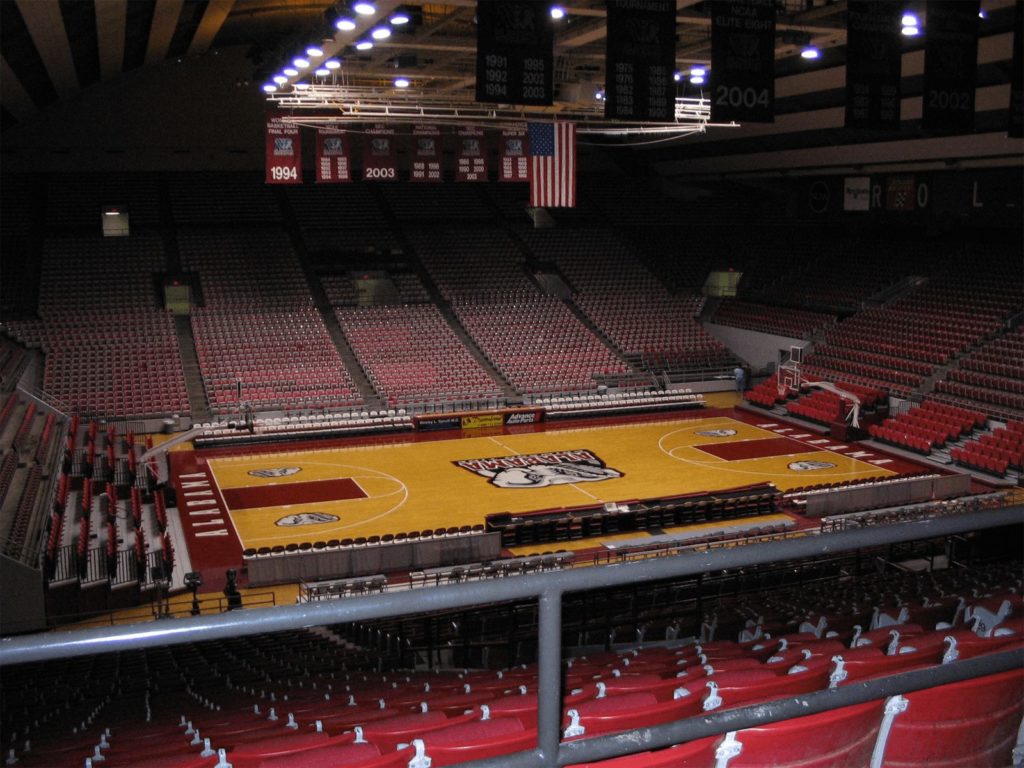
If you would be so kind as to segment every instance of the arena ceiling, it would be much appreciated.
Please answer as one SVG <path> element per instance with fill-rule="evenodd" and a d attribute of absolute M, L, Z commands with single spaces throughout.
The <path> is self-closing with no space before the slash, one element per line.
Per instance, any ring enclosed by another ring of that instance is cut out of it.
<path fill-rule="evenodd" d="M 114 80 L 126 73 L 169 61 L 212 55 L 223 49 L 245 46 L 252 65 L 248 87 L 256 89 L 296 53 L 313 43 L 344 59 L 341 74 L 349 84 L 387 88 L 398 73 L 411 78 L 416 88 L 433 95 L 471 95 L 475 81 L 475 0 L 453 0 L 443 3 L 404 3 L 415 21 L 368 51 L 356 52 L 351 45 L 400 6 L 395 0 L 378 0 L 376 13 L 356 18 L 358 29 L 342 33 L 332 26 L 343 4 L 323 0 L 0 0 L 0 116 L 4 128 L 33 120 L 50 105 L 70 98 L 98 82 Z M 843 129 L 846 0 L 778 0 L 776 47 L 776 119 L 774 124 L 745 126 L 741 131 L 715 132 L 651 150 L 651 159 L 666 177 L 744 169 L 748 171 L 894 163 L 982 161 L 1002 165 L 1019 162 L 1019 141 L 1008 148 L 1004 130 L 1011 69 L 1013 0 L 981 0 L 986 16 L 980 32 L 976 130 L 972 135 L 943 140 L 941 148 L 919 129 L 924 44 L 922 38 L 905 38 L 903 128 L 898 135 L 855 135 Z M 565 6 L 567 16 L 555 24 L 555 77 L 558 99 L 553 111 L 590 99 L 604 81 L 606 15 L 603 0 L 578 0 Z M 710 21 L 706 2 L 678 0 L 676 58 L 679 71 L 710 63 Z M 798 55 L 806 43 L 820 48 L 821 56 L 811 63 Z M 915 0 L 906 7 L 924 15 L 925 2 Z"/>

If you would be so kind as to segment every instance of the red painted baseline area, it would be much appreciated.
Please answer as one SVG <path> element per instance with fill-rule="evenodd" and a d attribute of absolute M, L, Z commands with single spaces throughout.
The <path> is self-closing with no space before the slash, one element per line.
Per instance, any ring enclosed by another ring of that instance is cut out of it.
<path fill-rule="evenodd" d="M 222 489 L 222 494 L 228 508 L 234 511 L 264 507 L 366 498 L 366 494 L 355 481 L 349 478 L 335 479 Z"/>

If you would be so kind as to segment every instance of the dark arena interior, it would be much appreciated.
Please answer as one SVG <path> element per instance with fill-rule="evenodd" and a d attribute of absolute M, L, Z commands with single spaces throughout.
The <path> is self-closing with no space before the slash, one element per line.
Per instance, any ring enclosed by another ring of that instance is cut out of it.
<path fill-rule="evenodd" d="M 1024 70 L 1020 0 L 644 0 L 377 2 L 317 0 L 0 0 L 0 758 L 5 766 L 90 768 L 486 768 L 996 767 L 1024 765 Z"/>

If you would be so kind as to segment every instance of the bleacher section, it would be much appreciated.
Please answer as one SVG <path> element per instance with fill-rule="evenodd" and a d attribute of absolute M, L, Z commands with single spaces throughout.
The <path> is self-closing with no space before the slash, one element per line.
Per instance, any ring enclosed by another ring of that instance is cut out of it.
<path fill-rule="evenodd" d="M 822 313 L 754 303 L 740 300 L 726 300 L 716 309 L 709 322 L 793 338 L 804 339 L 808 338 L 816 332 L 836 322 L 837 318 L 833 315 Z"/>
<path fill-rule="evenodd" d="M 388 407 L 405 407 L 415 403 L 449 403 L 495 399 L 501 396 L 501 389 L 469 353 L 435 305 L 422 304 L 411 306 L 394 306 L 336 309 L 339 323 L 369 381 Z"/>
<path fill-rule="evenodd" d="M 335 766 L 370 768 L 426 765 L 441 766 L 531 749 L 537 742 L 538 666 L 531 660 L 500 668 L 436 663 L 466 651 L 461 633 L 513 646 L 536 630 L 536 605 L 494 605 L 472 612 L 424 614 L 422 620 L 379 621 L 118 653 L 5 669 L 3 724 L 9 758 L 28 768 L 93 760 L 94 764 L 208 768 L 229 763 L 237 768 Z M 686 599 L 690 582 L 602 592 L 602 611 L 588 610 L 586 600 L 568 597 L 565 639 L 607 635 L 604 613 L 644 605 L 659 618 L 632 625 L 627 644 L 575 649 L 565 659 L 560 721 L 561 739 L 589 738 L 813 692 L 852 686 L 870 679 L 1023 647 L 1019 562 L 997 562 L 983 567 L 911 573 L 891 569 L 850 582 L 836 563 L 758 570 L 773 589 L 735 592 L 738 581 L 753 574 L 708 576 L 721 587 L 718 600 L 708 601 L 700 638 L 678 637 L 677 601 Z M 942 758 L 972 765 L 1009 765 L 1024 707 L 1024 671 L 1015 670 L 906 694 L 907 706 L 885 707 L 882 699 L 816 715 L 701 739 L 662 752 L 644 753 L 611 763 L 633 766 L 714 766 L 719 748 L 745 756 L 737 765 L 818 766 L 865 764 L 871 756 L 921 768 Z M 658 628 L 669 642 L 647 644 Z"/>
<path fill-rule="evenodd" d="M 672 295 L 637 260 L 634 252 L 619 241 L 614 231 L 588 229 L 582 230 L 525 231 L 521 236 L 540 260 L 556 263 L 574 292 L 573 300 L 623 355 L 641 358 L 647 368 L 659 372 L 685 372 L 690 370 L 731 368 L 736 360 L 718 340 L 708 334 L 696 319 L 703 305 L 704 297 L 694 293 Z"/>
<path fill-rule="evenodd" d="M 905 396 L 920 388 L 937 369 L 999 331 L 1010 314 L 1020 310 L 1020 295 L 1024 289 L 1019 272 L 1011 263 L 996 260 L 989 270 L 969 270 L 963 266 L 934 278 L 915 291 L 885 306 L 866 310 L 829 330 L 825 341 L 806 360 L 805 370 L 809 376 L 821 376 L 829 380 L 848 381 L 886 388 L 895 394 Z"/>
<path fill-rule="evenodd" d="M 630 369 L 610 351 L 572 312 L 560 299 L 536 295 L 495 299 L 494 303 L 468 302 L 453 303 L 452 307 L 461 323 L 489 360 L 519 393 L 566 392 L 594 390 L 601 379 L 627 373 Z"/>
<path fill-rule="evenodd" d="M 991 473 L 1000 476 L 1005 476 L 1007 469 L 1014 469 L 1020 472 L 1024 467 L 1024 422 L 1009 421 L 1006 425 L 967 443 L 961 448 L 953 449 L 950 453 L 952 459 L 961 465 Z"/>
<path fill-rule="evenodd" d="M 168 175 L 168 187 L 173 218 L 176 225 L 212 224 L 220 226 L 226 223 L 241 223 L 264 224 L 282 221 L 282 213 L 273 196 L 273 189 L 264 183 L 261 175 L 239 173 L 180 173 Z"/>
<path fill-rule="evenodd" d="M 206 306 L 194 309 L 191 319 L 197 354 L 210 407 L 217 414 L 239 409 L 237 387 L 241 380 L 242 396 L 255 410 L 336 409 L 362 404 L 362 400 L 331 339 L 318 311 L 313 307 L 309 287 L 286 238 L 281 230 L 182 230 L 179 237 L 183 268 L 199 273 Z"/>
<path fill-rule="evenodd" d="M 985 344 L 959 360 L 959 367 L 949 371 L 944 379 L 936 382 L 934 398 L 939 400 L 981 410 L 995 418 L 1024 419 L 1024 331 L 1024 327 L 1019 326 L 1013 331 Z"/>
<path fill-rule="evenodd" d="M 592 390 L 597 386 L 596 377 L 626 373 L 629 369 L 583 324 L 561 300 L 540 294 L 523 269 L 524 255 L 508 235 L 490 230 L 456 230 L 414 232 L 410 238 L 421 261 L 462 325 L 487 358 L 518 392 L 524 393 L 559 391 Z M 486 254 L 482 268 L 480 254 Z"/>
<path fill-rule="evenodd" d="M 880 424 L 872 424 L 867 429 L 872 437 L 881 441 L 927 455 L 937 448 L 945 447 L 948 442 L 955 441 L 985 426 L 987 417 L 982 413 L 951 406 L 932 400 L 926 400 L 919 406 L 894 418 L 887 419 Z"/>
<path fill-rule="evenodd" d="M 39 298 L 39 320 L 12 320 L 5 324 L 9 332 L 28 346 L 39 346 L 47 354 L 42 389 L 64 406 L 86 412 L 124 416 L 187 413 L 189 409 L 176 336 L 171 315 L 159 308 L 153 278 L 166 269 L 161 239 L 146 234 L 124 239 L 67 236 L 46 238 L 43 254 L 43 280 Z"/>

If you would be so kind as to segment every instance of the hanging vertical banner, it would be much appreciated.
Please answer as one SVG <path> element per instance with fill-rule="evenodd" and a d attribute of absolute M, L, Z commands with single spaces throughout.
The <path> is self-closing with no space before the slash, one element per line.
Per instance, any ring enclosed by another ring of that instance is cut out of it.
<path fill-rule="evenodd" d="M 1017 0 L 1015 4 L 1015 11 L 1013 33 L 1013 43 L 1011 83 L 1007 131 L 1010 138 L 1024 138 L 1024 1 Z"/>
<path fill-rule="evenodd" d="M 477 30 L 476 101 L 546 106 L 553 104 L 553 28 L 550 16 L 550 3 L 539 0 L 481 0 L 476 7 Z"/>
<path fill-rule="evenodd" d="M 349 145 L 350 140 L 347 134 L 340 130 L 328 128 L 318 128 L 316 135 L 316 182 L 321 183 L 335 183 L 352 181 Z"/>
<path fill-rule="evenodd" d="M 974 125 L 978 40 L 978 15 L 980 4 L 978 0 L 929 0 L 927 6 L 922 125 L 927 130 L 944 133 L 970 132 Z"/>
<path fill-rule="evenodd" d="M 900 17 L 902 10 L 900 4 L 873 0 L 850 0 L 848 7 L 845 128 L 898 131 L 900 125 L 901 73 L 901 44 Z"/>
<path fill-rule="evenodd" d="M 265 166 L 265 184 L 301 184 L 301 135 L 298 126 L 284 123 L 281 116 L 268 112 L 265 130 L 266 161 Z"/>
<path fill-rule="evenodd" d="M 529 161 L 527 153 L 527 137 L 525 124 L 522 128 L 505 129 L 501 132 L 500 143 L 500 156 L 501 164 L 499 176 L 499 180 L 503 182 L 525 182 L 529 180 Z"/>
<path fill-rule="evenodd" d="M 365 136 L 363 160 L 364 169 L 363 174 L 364 180 L 375 180 L 392 181 L 398 179 L 398 165 L 395 129 L 380 124 L 376 124 L 367 130 Z"/>
<path fill-rule="evenodd" d="M 456 133 L 457 142 L 456 161 L 456 181 L 462 182 L 487 181 L 487 175 L 484 134 L 482 129 L 474 127 L 460 127 Z"/>
<path fill-rule="evenodd" d="M 530 166 L 530 207 L 576 207 L 576 127 L 574 123 L 558 122 L 553 124 L 547 123 L 528 123 Z"/>
<path fill-rule="evenodd" d="M 441 133 L 439 127 L 435 125 L 415 124 L 412 131 L 412 156 L 410 170 L 410 180 L 416 182 L 433 182 L 442 182 L 441 163 L 442 150 L 441 143 Z"/>
<path fill-rule="evenodd" d="M 675 84 L 673 79 L 675 63 L 676 3 L 672 0 L 609 0 L 607 6 L 605 116 L 610 119 L 658 120 L 673 120 L 675 108 Z"/>
<path fill-rule="evenodd" d="M 776 10 L 774 0 L 715 0 L 711 4 L 712 23 L 711 28 L 712 57 L 710 78 L 711 94 L 711 120 L 715 122 L 747 122 L 774 123 L 774 68 Z"/>

